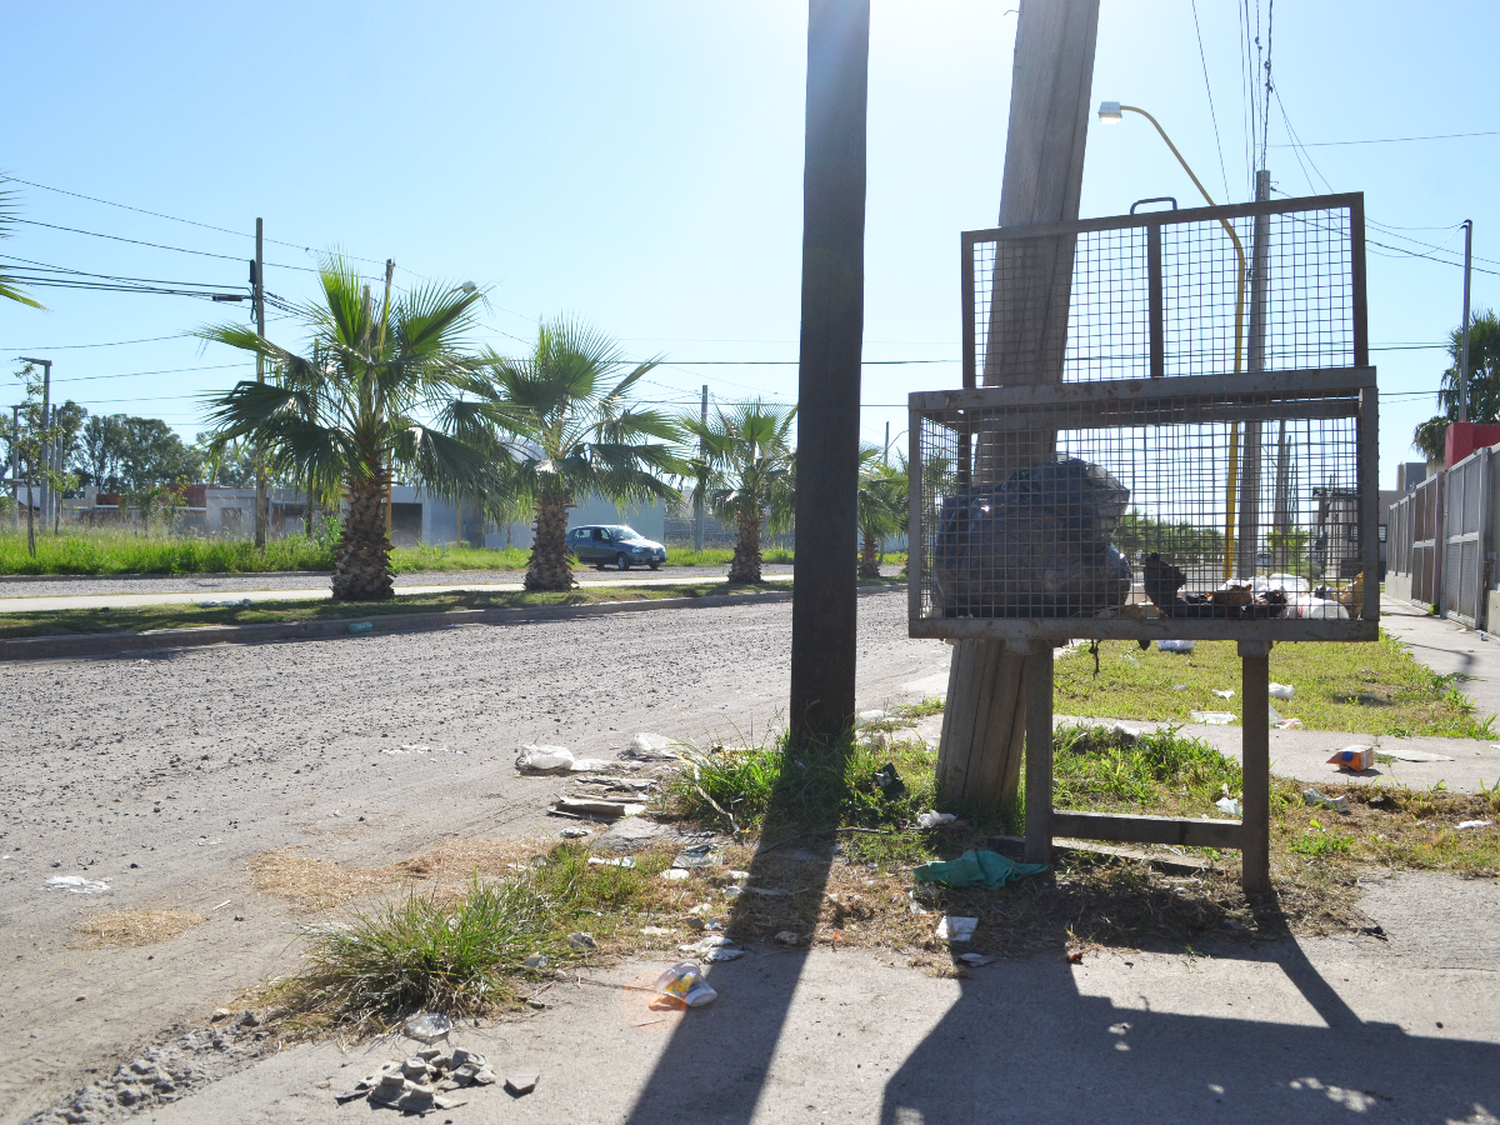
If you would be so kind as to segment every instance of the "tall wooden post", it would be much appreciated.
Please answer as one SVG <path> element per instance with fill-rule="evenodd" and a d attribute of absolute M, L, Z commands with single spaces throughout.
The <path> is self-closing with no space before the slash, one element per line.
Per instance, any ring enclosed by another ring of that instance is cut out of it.
<path fill-rule="evenodd" d="M 804 189 L 804 219 L 797 456 L 796 549 L 789 718 L 793 739 L 836 738 L 851 722 L 855 705 L 858 445 L 863 309 L 867 83 L 870 0 L 809 0 Z"/>
<path fill-rule="evenodd" d="M 1000 211 L 1000 226 L 1024 226 L 1073 220 L 1078 217 L 1099 8 L 1099 0 L 1021 0 L 1015 44 L 1010 111 Z M 1024 648 L 1011 652 L 999 641 L 960 641 L 953 654 L 938 764 L 938 787 L 944 808 L 1000 809 L 1015 799 L 1026 724 L 1026 702 L 1021 690 L 1027 657 Z M 991 333 L 983 378 L 986 385 L 1060 382 L 1064 349 L 1052 345 L 1059 335 L 1065 340 L 1073 249 L 1071 238 L 1028 248 L 1024 267 L 1029 289 L 1015 316 L 1002 309 L 991 309 Z M 981 448 L 975 470 L 975 483 L 1001 478 L 1013 467 L 992 463 Z M 1050 456 L 1054 441 L 1038 434 L 1034 456 Z"/>

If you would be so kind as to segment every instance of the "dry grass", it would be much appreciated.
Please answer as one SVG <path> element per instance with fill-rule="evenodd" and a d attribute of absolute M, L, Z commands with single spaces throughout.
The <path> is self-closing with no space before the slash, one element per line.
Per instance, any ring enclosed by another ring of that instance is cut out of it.
<path fill-rule="evenodd" d="M 92 915 L 77 926 L 87 937 L 89 945 L 98 946 L 118 945 L 143 946 L 164 941 L 193 929 L 207 920 L 205 916 L 180 910 L 137 910 L 133 911 L 114 911 Z"/>

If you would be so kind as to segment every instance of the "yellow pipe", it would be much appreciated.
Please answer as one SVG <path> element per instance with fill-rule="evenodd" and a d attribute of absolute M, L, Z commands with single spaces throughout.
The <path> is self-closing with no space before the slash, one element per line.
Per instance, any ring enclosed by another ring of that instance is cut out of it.
<path fill-rule="evenodd" d="M 1231 428 L 1227 485 L 1227 511 L 1223 576 L 1226 582 L 1234 576 L 1235 525 L 1237 510 L 1239 427 L 1236 421 Z M 1239 265 L 1236 289 L 1234 356 L 1234 374 L 1240 374 L 1242 369 L 1242 345 L 1245 290 L 1246 258 L 1242 243 L 1230 223 L 1221 217 L 1220 222 L 1234 245 Z M 1216 206 L 1208 192 L 1154 116 L 1140 107 L 1121 105 L 1119 110 L 1134 112 L 1150 121 L 1200 192 L 1210 207 Z"/>

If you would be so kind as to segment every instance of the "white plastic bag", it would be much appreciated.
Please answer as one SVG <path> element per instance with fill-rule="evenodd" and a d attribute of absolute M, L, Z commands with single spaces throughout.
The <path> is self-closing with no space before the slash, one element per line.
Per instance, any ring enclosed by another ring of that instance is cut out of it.
<path fill-rule="evenodd" d="M 1183 654 L 1193 653 L 1196 643 L 1192 640 L 1157 640 L 1158 649 L 1164 652 Z"/>
<path fill-rule="evenodd" d="M 522 748 L 516 762 L 516 769 L 532 772 L 568 772 L 573 768 L 575 760 L 573 754 L 567 748 L 559 746 L 526 744 Z"/>

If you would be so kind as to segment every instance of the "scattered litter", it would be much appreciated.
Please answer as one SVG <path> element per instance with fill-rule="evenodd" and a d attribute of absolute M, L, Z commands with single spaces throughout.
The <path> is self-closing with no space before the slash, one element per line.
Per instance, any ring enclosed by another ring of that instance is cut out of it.
<path fill-rule="evenodd" d="M 1272 706 L 1268 702 L 1267 709 L 1268 722 L 1272 725 L 1278 725 L 1285 721 L 1284 717 Z"/>
<path fill-rule="evenodd" d="M 1212 694 L 1227 700 L 1232 698 L 1235 694 L 1233 689 L 1213 689 Z"/>
<path fill-rule="evenodd" d="M 1209 711 L 1195 711 L 1190 711 L 1190 719 L 1194 722 L 1210 725 L 1231 725 L 1237 721 L 1237 716 L 1231 712 Z"/>
<path fill-rule="evenodd" d="M 539 1081 L 539 1075 L 534 1073 L 507 1076 L 504 1083 L 504 1087 L 513 1097 L 521 1097 L 534 1091 Z"/>
<path fill-rule="evenodd" d="M 553 807 L 555 811 L 590 816 L 596 816 L 612 819 L 629 816 L 635 816 L 645 811 L 646 805 L 638 803 L 622 802 L 591 798 L 579 798 L 561 797 L 556 800 Z"/>
<path fill-rule="evenodd" d="M 727 869 L 721 874 L 726 878 L 742 882 L 750 878 L 750 872 L 736 869 Z"/>
<path fill-rule="evenodd" d="M 1228 796 L 1220 798 L 1215 802 L 1216 806 L 1219 810 L 1227 815 L 1235 817 L 1242 817 L 1243 811 L 1241 802 L 1237 799 Z"/>
<path fill-rule="evenodd" d="M 348 634 L 360 634 L 372 632 L 373 628 L 373 623 L 369 622 L 356 622 L 350 624 L 347 628 Z"/>
<path fill-rule="evenodd" d="M 590 856 L 587 861 L 589 865 L 618 867 L 632 869 L 636 867 L 636 859 L 632 856 L 626 856 L 606 859 L 596 856 Z"/>
<path fill-rule="evenodd" d="M 675 867 L 664 870 L 659 874 L 661 878 L 668 881 L 680 881 L 685 880 L 691 877 L 691 871 L 684 869 Z"/>
<path fill-rule="evenodd" d="M 800 937 L 796 932 L 788 930 L 783 930 L 774 935 L 774 940 L 780 944 L 790 946 L 797 946 L 800 942 Z"/>
<path fill-rule="evenodd" d="M 561 836 L 566 839 L 576 839 L 585 837 L 591 834 L 591 830 L 586 828 L 576 827 L 562 829 Z"/>
<path fill-rule="evenodd" d="M 1389 749 L 1382 747 L 1377 747 L 1375 752 L 1377 760 L 1384 761 L 1429 762 L 1454 761 L 1455 759 L 1449 756 L 1416 750 L 1402 749 Z"/>
<path fill-rule="evenodd" d="M 671 866 L 675 868 L 690 869 L 721 865 L 723 860 L 722 850 L 711 843 L 701 843 L 684 848 L 675 856 Z"/>
<path fill-rule="evenodd" d="M 993 963 L 996 959 L 995 957 L 971 952 L 958 955 L 958 960 L 970 967 L 981 967 Z"/>
<path fill-rule="evenodd" d="M 717 997 L 717 993 L 703 978 L 702 970 L 697 963 L 685 961 L 677 964 L 660 975 L 654 986 L 655 991 L 680 1001 L 688 1007 L 699 1007 L 710 1003 Z"/>
<path fill-rule="evenodd" d="M 1293 717 L 1294 718 L 1281 719 L 1271 724 L 1278 729 L 1303 729 L 1303 724 L 1300 719 Z"/>
<path fill-rule="evenodd" d="M 862 728 L 873 724 L 887 721 L 890 717 L 885 710 L 875 709 L 857 713 L 854 719 L 854 725 L 856 729 Z"/>
<path fill-rule="evenodd" d="M 539 954 L 533 954 L 525 959 L 523 966 L 528 969 L 538 970 L 545 969 L 549 963 L 549 959 L 545 955 Z"/>
<path fill-rule="evenodd" d="M 991 890 L 1025 877 L 1043 873 L 1048 870 L 1048 865 L 1017 863 L 998 853 L 987 850 L 970 850 L 954 861 L 935 861 L 917 866 L 912 873 L 916 882 L 938 884 L 951 888 L 978 886 Z"/>
<path fill-rule="evenodd" d="M 679 946 L 681 951 L 695 954 L 708 962 L 730 961 L 743 956 L 744 950 L 734 946 L 731 939 L 722 935 L 712 935 L 692 944 Z"/>
<path fill-rule="evenodd" d="M 112 889 L 107 881 L 90 881 L 78 876 L 53 876 L 47 878 L 44 883 L 44 888 L 62 890 L 75 894 L 96 894 L 111 893 Z"/>
<path fill-rule="evenodd" d="M 1315 788 L 1302 791 L 1304 805 L 1327 808 L 1345 815 L 1350 814 L 1350 808 L 1347 796 L 1331 797 L 1323 794 Z"/>
<path fill-rule="evenodd" d="M 792 893 L 789 889 L 777 887 L 749 887 L 749 891 L 754 894 L 767 897 L 783 897 L 788 896 Z"/>
<path fill-rule="evenodd" d="M 1461 831 L 1472 829 L 1480 829 L 1492 826 L 1493 820 L 1484 819 L 1482 820 L 1473 820 L 1462 822 L 1457 825 L 1457 830 Z"/>
<path fill-rule="evenodd" d="M 1188 689 L 1188 685 L 1184 683 L 1173 684 L 1173 690 L 1178 691 L 1185 691 Z"/>
<path fill-rule="evenodd" d="M 640 933 L 645 936 L 667 936 L 672 935 L 675 931 L 669 927 L 651 926 L 646 926 L 641 928 Z"/>
<path fill-rule="evenodd" d="M 907 788 L 903 780 L 899 777 L 896 767 L 893 762 L 888 762 L 873 774 L 873 780 L 885 800 L 894 800 L 899 798 L 907 792 Z"/>
<path fill-rule="evenodd" d="M 945 915 L 940 921 L 935 931 L 935 936 L 938 940 L 953 942 L 967 942 L 971 939 L 977 927 L 978 919 L 973 917 L 955 917 Z"/>
<path fill-rule="evenodd" d="M 1270 697 L 1283 700 L 1291 700 L 1294 695 L 1295 689 L 1293 685 L 1271 682 L 1268 686 L 1268 693 Z"/>
<path fill-rule="evenodd" d="M 1329 764 L 1337 765 L 1341 769 L 1357 772 L 1371 768 L 1374 760 L 1375 748 L 1371 746 L 1362 746 L 1357 745 L 1344 748 L 1338 751 L 1327 760 Z"/>
<path fill-rule="evenodd" d="M 1134 665 L 1139 665 L 1139 662 L 1133 654 L 1129 653 L 1124 653 L 1121 658 L 1126 661 Z"/>
<path fill-rule="evenodd" d="M 1349 619 L 1349 614 L 1345 607 L 1337 602 L 1304 595 L 1290 599 L 1284 611 L 1284 617 L 1291 619 Z"/>
<path fill-rule="evenodd" d="M 420 1012 L 408 1018 L 405 1025 L 406 1034 L 425 1042 L 431 1043 L 448 1036 L 454 1026 L 454 1020 L 440 1013 Z"/>
<path fill-rule="evenodd" d="M 254 604 L 251 598 L 244 598 L 242 599 L 210 600 L 197 603 L 199 607 L 204 608 L 237 607 L 248 607 Z"/>
<path fill-rule="evenodd" d="M 676 759 L 679 755 L 671 749 L 672 741 L 662 736 L 649 733 L 636 734 L 622 753 L 622 757 L 639 761 Z"/>
<path fill-rule="evenodd" d="M 574 950 L 581 952 L 591 952 L 597 950 L 598 946 L 596 941 L 592 934 L 587 932 L 575 932 L 568 935 L 569 946 Z"/>
<path fill-rule="evenodd" d="M 531 772 L 569 772 L 573 767 L 575 760 L 571 751 L 561 746 L 528 744 L 523 746 L 515 764 L 516 769 Z"/>
<path fill-rule="evenodd" d="M 1160 651 L 1181 654 L 1193 653 L 1196 643 L 1192 640 L 1157 640 L 1157 645 Z"/>
<path fill-rule="evenodd" d="M 924 907 L 917 899 L 917 891 L 910 890 L 906 893 L 909 900 L 909 910 L 911 914 L 920 916 L 928 914 L 929 910 Z"/>
<path fill-rule="evenodd" d="M 932 811 L 920 813 L 917 819 L 918 824 L 920 828 L 928 829 L 952 822 L 956 819 L 955 814 Z"/>

